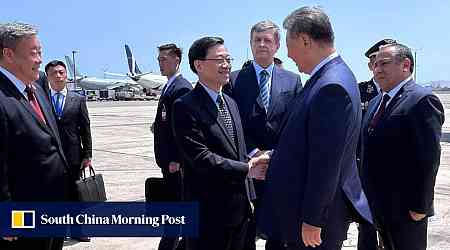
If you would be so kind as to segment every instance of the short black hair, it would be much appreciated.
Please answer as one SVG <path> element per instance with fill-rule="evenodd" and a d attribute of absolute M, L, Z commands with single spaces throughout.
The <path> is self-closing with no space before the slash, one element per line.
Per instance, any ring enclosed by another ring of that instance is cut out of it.
<path fill-rule="evenodd" d="M 194 42 L 190 48 L 188 54 L 190 67 L 192 71 L 197 75 L 197 71 L 195 67 L 194 62 L 196 60 L 201 60 L 206 58 L 208 51 L 208 49 L 217 45 L 222 45 L 224 44 L 224 40 L 222 38 L 218 37 L 204 37 L 194 41 Z"/>
<path fill-rule="evenodd" d="M 64 62 L 63 62 L 59 60 L 52 60 L 54 61 L 50 61 L 45 67 L 45 72 L 48 76 L 48 71 L 49 69 L 57 66 L 61 66 L 65 68 L 67 71 L 67 68 Z"/>
<path fill-rule="evenodd" d="M 176 46 L 178 45 L 171 43 L 169 44 L 165 44 L 158 46 L 158 48 L 159 52 L 167 50 L 169 50 L 169 54 L 177 56 L 180 60 L 180 64 L 181 63 L 182 57 L 182 49 Z"/>

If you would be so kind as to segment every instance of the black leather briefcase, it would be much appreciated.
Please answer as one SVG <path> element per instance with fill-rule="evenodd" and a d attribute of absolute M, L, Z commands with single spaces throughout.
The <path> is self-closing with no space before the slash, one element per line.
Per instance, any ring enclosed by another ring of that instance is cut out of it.
<path fill-rule="evenodd" d="M 164 193 L 166 192 L 165 183 L 163 178 L 155 177 L 151 177 L 146 179 L 145 184 L 145 197 L 147 202 L 153 201 L 156 202 L 162 202 L 167 201 L 167 195 Z"/>
<path fill-rule="evenodd" d="M 107 200 L 103 178 L 101 174 L 95 174 L 94 170 L 90 165 L 89 170 L 90 176 L 86 177 L 85 169 L 81 171 L 80 175 L 80 179 L 76 181 L 76 187 L 79 201 L 88 202 L 102 202 Z"/>

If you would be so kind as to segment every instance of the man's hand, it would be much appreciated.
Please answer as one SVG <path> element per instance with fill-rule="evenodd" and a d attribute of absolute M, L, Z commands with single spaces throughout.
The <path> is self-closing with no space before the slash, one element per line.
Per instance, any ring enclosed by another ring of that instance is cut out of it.
<path fill-rule="evenodd" d="M 81 167 L 81 169 L 86 169 L 84 168 L 92 167 L 91 160 L 92 159 L 86 158 L 84 159 L 83 159 Z"/>
<path fill-rule="evenodd" d="M 322 243 L 321 238 L 321 228 L 319 227 L 313 226 L 303 222 L 301 230 L 302 234 L 302 238 L 303 242 L 306 247 L 310 247 L 309 246 L 314 248 L 318 246 Z"/>
<path fill-rule="evenodd" d="M 418 221 L 419 221 L 425 218 L 426 216 L 426 214 L 423 214 L 415 212 L 410 210 L 409 212 L 410 216 L 413 219 L 411 220 Z"/>
<path fill-rule="evenodd" d="M 180 170 L 180 164 L 176 162 L 170 162 L 169 165 L 169 171 L 170 173 L 174 173 Z"/>
<path fill-rule="evenodd" d="M 265 180 L 266 173 L 270 159 L 270 156 L 266 154 L 259 155 L 261 156 L 251 158 L 249 162 L 248 161 L 249 170 L 249 174 L 248 172 L 249 177 L 254 178 L 258 180 Z"/>
<path fill-rule="evenodd" d="M 18 239 L 18 237 L 13 237 L 15 236 L 11 237 L 1 237 L 4 239 L 2 240 L 11 241 L 9 242 L 14 241 Z"/>

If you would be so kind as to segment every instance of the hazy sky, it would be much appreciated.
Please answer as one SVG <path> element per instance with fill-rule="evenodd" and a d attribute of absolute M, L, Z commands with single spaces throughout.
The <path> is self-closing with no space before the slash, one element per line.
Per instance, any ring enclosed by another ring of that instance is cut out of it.
<path fill-rule="evenodd" d="M 184 49 L 181 71 L 191 81 L 196 80 L 196 76 L 190 71 L 187 58 L 187 51 L 194 40 L 207 35 L 222 36 L 225 40 L 226 46 L 234 59 L 233 69 L 239 69 L 246 58 L 252 58 L 249 42 L 249 34 L 251 26 L 261 20 L 269 19 L 281 26 L 285 17 L 296 8 L 307 5 L 321 5 L 331 18 L 335 34 L 335 45 L 338 51 L 351 68 L 359 81 L 370 78 L 366 59 L 363 54 L 371 45 L 383 38 L 393 38 L 417 50 L 418 60 L 418 82 L 425 82 L 436 80 L 450 80 L 450 64 L 447 58 L 450 56 L 450 1 L 434 0 L 422 1 L 388 0 L 368 1 L 347 0 L 335 1 L 301 1 L 287 0 L 269 1 L 257 0 L 197 1 L 175 0 L 169 1 L 97 0 L 57 1 L 43 0 L 35 1 L 19 0 L 9 1 L 3 0 L 0 6 L 2 15 L 0 22 L 21 21 L 32 23 L 40 27 L 40 38 L 43 45 L 43 66 L 51 59 L 63 59 L 65 55 L 71 55 L 72 50 L 78 50 L 76 57 L 77 66 L 82 73 L 93 76 L 103 77 L 103 71 L 126 73 L 128 69 L 124 49 L 125 42 L 130 45 L 141 69 L 148 71 L 158 72 L 157 55 L 157 46 L 163 43 L 174 42 Z M 284 62 L 287 69 L 298 72 L 294 63 L 288 58 L 285 43 L 285 30 L 282 29 L 282 44 L 277 54 Z"/>

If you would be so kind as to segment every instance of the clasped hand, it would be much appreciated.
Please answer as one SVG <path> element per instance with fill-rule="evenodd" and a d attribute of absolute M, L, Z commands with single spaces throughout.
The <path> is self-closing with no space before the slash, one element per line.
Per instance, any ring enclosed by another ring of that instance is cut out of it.
<path fill-rule="evenodd" d="M 252 178 L 254 178 L 258 180 L 265 180 L 267 170 L 270 159 L 270 156 L 267 154 L 261 154 L 261 155 L 251 158 L 249 162 L 248 163 L 249 167 L 249 171 L 248 176 Z"/>

